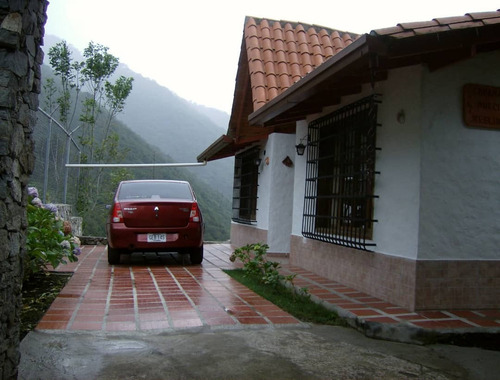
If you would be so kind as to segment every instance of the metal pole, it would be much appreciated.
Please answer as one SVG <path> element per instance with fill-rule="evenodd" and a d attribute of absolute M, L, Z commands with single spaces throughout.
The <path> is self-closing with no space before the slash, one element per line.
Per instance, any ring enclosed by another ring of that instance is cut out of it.
<path fill-rule="evenodd" d="M 69 164 L 70 156 L 70 144 L 72 139 L 72 135 L 76 130 L 80 128 L 80 126 L 77 126 L 74 130 L 69 133 L 67 133 L 66 129 L 65 131 L 67 135 L 66 146 L 66 165 Z M 69 168 L 65 165 L 64 185 L 63 196 L 63 203 L 67 204 L 66 203 L 67 197 L 67 184 L 69 172 Z"/>
<path fill-rule="evenodd" d="M 45 161 L 44 174 L 43 194 L 42 201 L 45 205 L 46 201 L 46 197 L 48 185 L 49 166 L 50 152 L 51 133 L 52 127 L 52 119 L 53 118 L 49 117 L 49 128 L 46 143 Z"/>
<path fill-rule="evenodd" d="M 80 180 L 80 168 L 78 168 L 77 171 L 77 183 L 76 190 L 75 201 L 77 202 L 79 198 Z M 79 151 L 78 154 L 78 163 L 81 163 L 81 151 Z"/>
<path fill-rule="evenodd" d="M 41 112 L 57 125 L 60 129 L 62 129 L 64 133 L 68 136 L 71 136 L 71 135 L 74 131 L 80 127 L 81 126 L 79 126 L 72 131 L 71 133 L 66 130 L 57 120 L 52 117 L 52 114 L 49 114 L 41 108 L 39 106 L 38 110 Z M 74 143 L 75 147 L 80 150 L 75 140 L 71 137 L 71 141 Z M 58 109 L 56 108 L 52 113 L 56 111 Z"/>
<path fill-rule="evenodd" d="M 186 167 L 203 166 L 207 166 L 207 161 L 201 163 L 197 162 L 198 163 L 175 163 L 141 164 L 66 164 L 65 166 L 69 168 L 107 168 L 130 167 L 134 168 L 141 167 Z"/>
<path fill-rule="evenodd" d="M 38 107 L 38 110 L 44 114 L 45 116 L 49 118 L 49 136 L 47 142 L 46 156 L 45 160 L 46 162 L 44 179 L 43 202 L 46 203 L 46 198 L 48 179 L 48 165 L 50 149 L 50 140 L 52 125 L 53 121 L 59 128 L 63 130 L 67 137 L 66 148 L 66 164 L 69 164 L 70 152 L 70 142 L 72 142 L 81 154 L 81 150 L 76 142 L 71 135 L 81 126 L 76 127 L 73 131 L 69 132 L 56 120 L 51 116 L 58 108 L 58 107 L 50 114 L 43 110 L 42 108 Z M 68 167 L 66 167 L 65 170 L 64 180 L 63 199 L 63 203 L 66 203 L 67 195 Z"/>
<path fill-rule="evenodd" d="M 64 179 L 63 196 L 63 203 L 66 204 L 67 198 L 67 185 L 69 168 L 65 167 Z M 70 163 L 69 162 L 70 156 L 70 150 L 71 136 L 67 134 L 66 145 L 66 164 Z"/>

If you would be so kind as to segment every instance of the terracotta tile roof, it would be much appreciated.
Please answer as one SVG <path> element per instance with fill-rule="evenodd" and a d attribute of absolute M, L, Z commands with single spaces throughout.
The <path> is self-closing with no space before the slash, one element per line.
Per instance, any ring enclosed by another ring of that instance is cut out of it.
<path fill-rule="evenodd" d="M 372 30 L 370 34 L 374 36 L 390 36 L 396 38 L 404 38 L 432 33 L 436 33 L 460 29 L 475 28 L 495 24 L 500 24 L 500 8 L 499 10 L 490 12 L 467 13 L 467 14 L 463 16 L 436 18 L 430 21 L 403 23 L 393 27 Z"/>
<path fill-rule="evenodd" d="M 492 12 L 468 13 L 463 16 L 436 18 L 430 21 L 401 23 L 393 27 L 373 30 L 368 34 L 362 35 L 338 54 L 313 71 L 285 92 L 248 116 L 249 125 L 271 126 L 280 123 L 303 119 L 316 107 L 321 109 L 334 103 L 344 96 L 352 94 L 356 85 L 364 85 L 385 80 L 391 69 L 420 64 L 424 65 L 430 72 L 486 52 L 500 50 L 500 9 Z M 351 90 L 346 86 L 346 82 L 352 85 Z M 367 78 L 367 73 L 372 73 Z"/>
<path fill-rule="evenodd" d="M 218 159 L 233 155 L 239 150 L 265 138 L 272 132 L 294 133 L 295 128 L 294 124 L 286 124 L 266 129 L 248 125 L 248 116 L 284 92 L 329 59 L 340 52 L 360 37 L 359 35 L 314 25 L 250 17 L 246 17 L 238 66 L 232 110 L 227 133 L 217 140 L 198 156 L 198 161 Z"/>
<path fill-rule="evenodd" d="M 253 98 L 253 110 L 255 111 L 277 96 L 285 91 L 291 86 L 330 58 L 349 45 L 359 36 L 355 34 L 340 31 L 314 25 L 247 17 L 244 30 L 244 39 Z"/>
<path fill-rule="evenodd" d="M 373 30 L 368 34 L 359 35 L 314 25 L 246 17 L 236 79 L 232 110 L 227 132 L 198 156 L 198 161 L 218 159 L 231 156 L 240 150 L 265 138 L 272 132 L 294 133 L 296 120 L 304 119 L 307 114 L 318 112 L 325 106 L 339 103 L 342 96 L 359 93 L 362 85 L 387 79 L 388 71 L 394 68 L 417 64 L 425 64 L 432 71 L 479 53 L 500 49 L 500 10 L 490 12 L 468 13 L 463 16 L 436 18 L 430 21 L 402 23 L 392 27 Z"/>

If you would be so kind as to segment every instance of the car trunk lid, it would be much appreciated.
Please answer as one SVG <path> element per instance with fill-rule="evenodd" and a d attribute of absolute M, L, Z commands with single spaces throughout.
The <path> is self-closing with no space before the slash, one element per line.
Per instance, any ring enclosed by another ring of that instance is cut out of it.
<path fill-rule="evenodd" d="M 123 221 L 127 227 L 152 228 L 167 228 L 184 227 L 188 225 L 191 210 L 193 202 L 187 201 L 172 201 L 166 203 L 151 201 L 120 201 L 123 214 Z"/>

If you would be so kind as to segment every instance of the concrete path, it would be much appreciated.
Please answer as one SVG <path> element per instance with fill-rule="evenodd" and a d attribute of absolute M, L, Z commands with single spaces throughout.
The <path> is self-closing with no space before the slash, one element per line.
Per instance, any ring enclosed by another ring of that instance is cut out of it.
<path fill-rule="evenodd" d="M 154 332 L 134 331 L 129 332 L 33 331 L 21 343 L 22 356 L 19 379 L 24 380 L 48 379 L 52 380 L 129 379 L 235 379 L 239 380 L 252 379 L 286 380 L 303 379 L 413 379 L 465 379 L 498 380 L 500 352 L 444 345 L 422 346 L 369 339 L 351 328 L 324 326 L 289 326 L 248 325 L 217 329 L 206 327 L 188 328 L 169 331 Z"/>

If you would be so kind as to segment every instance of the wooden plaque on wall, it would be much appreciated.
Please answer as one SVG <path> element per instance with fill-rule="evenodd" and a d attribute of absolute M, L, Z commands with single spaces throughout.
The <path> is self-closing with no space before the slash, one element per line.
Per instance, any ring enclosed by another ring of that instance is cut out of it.
<path fill-rule="evenodd" d="M 496 87 L 473 84 L 465 84 L 463 90 L 463 105 L 464 121 L 467 126 L 492 129 L 500 129 L 500 87 Z"/>

